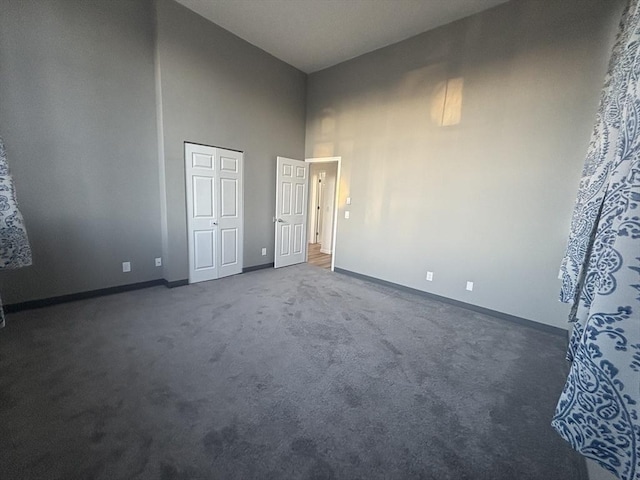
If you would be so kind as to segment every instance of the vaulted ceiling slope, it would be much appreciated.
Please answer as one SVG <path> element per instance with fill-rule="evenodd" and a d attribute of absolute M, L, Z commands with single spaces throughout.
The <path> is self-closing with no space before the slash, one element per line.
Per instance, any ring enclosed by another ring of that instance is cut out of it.
<path fill-rule="evenodd" d="M 307 73 L 312 73 L 423 32 L 503 3 L 508 0 L 176 0 L 181 4 L 265 51 Z"/>

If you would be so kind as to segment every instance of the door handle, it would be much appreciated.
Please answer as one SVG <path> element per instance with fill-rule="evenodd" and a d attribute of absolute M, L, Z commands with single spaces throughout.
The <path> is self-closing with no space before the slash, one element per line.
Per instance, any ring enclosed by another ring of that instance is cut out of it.
<path fill-rule="evenodd" d="M 286 222 L 282 219 L 280 218 L 277 218 L 277 222 L 280 223 L 284 223 Z"/>
<path fill-rule="evenodd" d="M 218 226 L 218 222 L 216 221 L 212 221 L 214 220 L 210 221 L 210 226 Z"/>

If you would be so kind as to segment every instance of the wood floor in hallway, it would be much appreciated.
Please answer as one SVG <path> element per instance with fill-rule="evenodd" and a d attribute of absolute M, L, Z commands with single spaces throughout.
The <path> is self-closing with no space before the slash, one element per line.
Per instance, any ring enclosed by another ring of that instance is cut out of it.
<path fill-rule="evenodd" d="M 323 253 L 320 251 L 321 247 L 321 243 L 317 243 L 311 244 L 311 242 L 308 246 L 308 263 L 312 265 L 327 269 L 331 268 L 332 255 Z"/>

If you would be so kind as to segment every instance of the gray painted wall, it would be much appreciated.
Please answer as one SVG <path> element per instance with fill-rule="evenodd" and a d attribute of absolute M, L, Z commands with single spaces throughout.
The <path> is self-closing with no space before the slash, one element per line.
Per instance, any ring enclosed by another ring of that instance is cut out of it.
<path fill-rule="evenodd" d="M 617 480 L 618 477 L 603 468 L 593 460 L 587 459 L 586 461 L 589 480 Z"/>
<path fill-rule="evenodd" d="M 159 196 L 155 118 L 153 8 L 151 1 L 92 2 L 61 0 L 1 0 L 0 19 L 0 134 L 5 139 L 10 166 L 14 175 L 19 202 L 33 247 L 34 265 L 21 270 L 0 272 L 0 289 L 6 304 L 161 278 L 161 271 L 154 266 L 154 257 L 161 255 Z M 121 261 L 132 261 L 133 272 L 122 274 Z"/>
<path fill-rule="evenodd" d="M 517 0 L 311 75 L 308 82 L 306 157 L 339 155 L 344 159 L 336 258 L 338 267 L 550 325 L 565 327 L 567 308 L 557 302 L 559 264 L 563 256 L 571 212 L 610 51 L 621 10 L 621 1 L 579 0 L 555 1 Z M 442 99 L 438 94 L 447 79 L 463 77 L 461 123 L 441 128 L 436 121 L 441 117 Z M 464 290 L 468 279 L 476 284 L 473 293 Z M 433 283 L 424 280 L 427 269 L 435 273 Z M 345 206 L 346 196 L 353 198 L 350 207 Z M 345 209 L 350 210 L 350 220 L 344 218 Z"/>
<path fill-rule="evenodd" d="M 188 278 L 183 145 L 186 141 L 244 151 L 245 222 L 244 267 L 273 262 L 274 230 L 272 219 L 275 209 L 275 171 L 277 155 L 301 159 L 304 153 L 305 119 L 305 74 L 251 45 L 171 0 L 159 0 L 157 7 L 158 29 L 158 55 L 161 79 L 166 182 L 168 250 L 164 276 L 171 281 Z M 261 247 L 267 247 L 268 256 L 261 256 Z"/>
<path fill-rule="evenodd" d="M 20 204 L 34 249 L 34 266 L 22 270 L 0 272 L 0 290 L 7 304 L 163 278 L 172 281 L 188 277 L 184 180 L 183 141 L 190 141 L 245 151 L 245 267 L 272 262 L 274 245 L 272 217 L 275 203 L 275 161 L 277 154 L 302 158 L 304 151 L 306 75 L 170 0 L 88 2 L 80 0 L 0 0 L 0 134 L 5 140 Z M 132 273 L 121 273 L 122 261 L 132 262 Z M 154 267 L 154 257 L 163 256 L 164 267 Z M 260 248 L 267 247 L 268 256 L 261 256 Z"/>
<path fill-rule="evenodd" d="M 310 76 L 306 156 L 342 155 L 344 164 L 336 266 L 549 324 L 563 326 L 566 309 L 556 302 L 558 264 L 562 255 L 571 210 L 621 1 L 573 0 L 565 2 L 515 1 Z M 3 0 L 0 21 L 0 133 L 5 139 L 20 201 L 34 249 L 35 266 L 14 272 L 0 271 L 0 287 L 6 304 L 161 278 L 177 280 L 188 277 L 184 191 L 183 141 L 192 141 L 245 151 L 245 267 L 272 262 L 275 156 L 303 157 L 305 75 L 170 0 L 140 1 Z M 464 77 L 462 123 L 451 127 L 437 127 L 431 119 L 434 94 L 443 79 Z M 166 200 L 166 247 L 162 246 L 161 198 Z M 343 219 L 345 196 L 352 196 L 351 220 Z M 131 260 L 134 271 L 123 275 L 120 262 Z M 427 284 L 423 277 L 427 269 L 435 271 L 435 282 Z M 165 269 L 155 268 L 152 260 L 163 253 Z M 156 113 L 162 113 L 161 136 L 156 135 Z M 465 280 L 475 281 L 475 292 L 464 292 Z M 158 140 L 167 155 L 158 159 Z"/>

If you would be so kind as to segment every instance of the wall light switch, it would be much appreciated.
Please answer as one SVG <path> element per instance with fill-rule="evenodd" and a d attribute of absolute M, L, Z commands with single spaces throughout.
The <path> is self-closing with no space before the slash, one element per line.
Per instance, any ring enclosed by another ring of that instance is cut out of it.
<path fill-rule="evenodd" d="M 161 257 L 156 257 L 155 260 L 155 266 L 158 267 L 162 266 L 162 261 Z"/>
<path fill-rule="evenodd" d="M 428 271 L 426 275 L 426 280 L 429 281 L 433 281 L 433 273 L 434 272 Z"/>
<path fill-rule="evenodd" d="M 349 211 L 345 211 L 345 215 L 344 213 L 345 219 L 349 219 L 350 217 L 350 213 Z"/>
<path fill-rule="evenodd" d="M 474 285 L 472 281 L 467 281 L 466 284 L 466 290 L 469 291 L 473 291 L 473 285 Z"/>
<path fill-rule="evenodd" d="M 130 272 L 131 270 L 131 263 L 129 262 L 122 262 L 122 271 L 125 272 Z"/>
<path fill-rule="evenodd" d="M 261 250 L 261 254 L 262 256 L 266 256 L 267 252 L 267 249 L 266 248 L 262 248 Z"/>
<path fill-rule="evenodd" d="M 346 199 L 346 203 L 347 205 L 351 205 L 351 197 L 347 197 Z"/>

